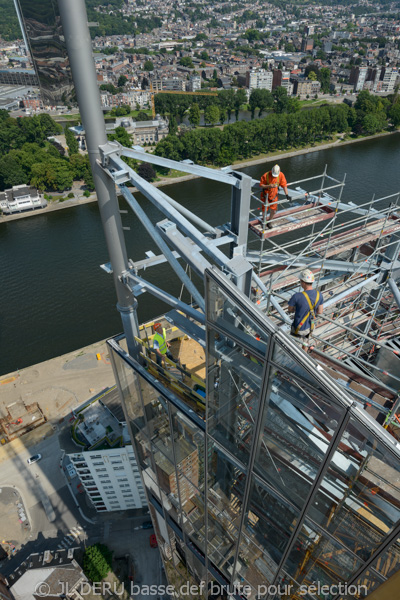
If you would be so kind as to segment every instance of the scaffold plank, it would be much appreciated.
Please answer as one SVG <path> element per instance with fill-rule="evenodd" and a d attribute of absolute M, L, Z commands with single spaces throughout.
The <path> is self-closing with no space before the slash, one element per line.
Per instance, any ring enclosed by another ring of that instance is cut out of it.
<path fill-rule="evenodd" d="M 400 230 L 400 220 L 396 218 L 392 217 L 386 220 L 384 218 L 370 223 L 366 226 L 361 226 L 333 236 L 328 240 L 319 240 L 312 245 L 312 249 L 321 256 L 329 257 L 363 245 L 378 239 L 380 235 L 383 237 Z"/>
<path fill-rule="evenodd" d="M 258 236 L 265 239 L 300 229 L 331 218 L 335 216 L 335 211 L 331 208 L 327 206 L 315 206 L 315 204 L 307 204 L 300 207 L 296 207 L 282 211 L 278 211 L 276 217 L 272 220 L 273 228 L 264 229 L 262 218 L 249 221 L 249 228 Z"/>

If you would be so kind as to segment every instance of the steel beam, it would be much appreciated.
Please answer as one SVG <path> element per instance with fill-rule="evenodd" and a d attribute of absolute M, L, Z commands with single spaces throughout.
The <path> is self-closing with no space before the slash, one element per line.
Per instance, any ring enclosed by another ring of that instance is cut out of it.
<path fill-rule="evenodd" d="M 247 250 L 247 244 L 249 227 L 248 222 L 250 209 L 251 193 L 251 177 L 236 172 L 232 175 L 237 178 L 240 183 L 240 187 L 233 187 L 231 198 L 231 223 L 230 228 L 232 232 L 236 237 L 236 241 L 231 243 L 230 253 L 231 257 L 238 255 L 245 255 Z"/>
<path fill-rule="evenodd" d="M 211 168 L 164 158 L 135 149 L 129 149 L 121 146 L 121 155 L 133 158 L 134 159 L 147 162 L 155 165 L 178 170 L 219 182 L 228 184 L 232 186 L 239 187 L 240 184 L 237 178 L 232 175 L 217 169 L 211 169 Z"/>
<path fill-rule="evenodd" d="M 352 273 L 354 272 L 367 273 L 371 270 L 371 266 L 367 262 L 363 264 L 334 260 L 309 257 L 303 257 L 296 259 L 293 255 L 281 254 L 268 254 L 261 257 L 261 261 L 263 264 L 270 265 L 308 267 L 323 268 L 332 271 L 336 271 Z M 260 262 L 260 257 L 260 256 L 255 253 L 249 252 L 246 257 L 250 262 Z"/>
<path fill-rule="evenodd" d="M 393 294 L 396 303 L 399 308 L 400 308 L 400 291 L 395 281 L 391 278 L 389 278 L 387 282 Z"/>
<path fill-rule="evenodd" d="M 100 166 L 100 155 L 99 146 L 107 143 L 107 138 L 96 73 L 92 53 L 92 44 L 87 22 L 87 14 L 84 0 L 59 0 L 58 2 L 62 26 L 82 121 L 86 132 L 86 141 L 105 238 L 112 267 L 118 302 L 117 307 L 120 313 L 129 351 L 133 357 L 139 358 L 139 350 L 135 339 L 139 333 L 136 310 L 137 302 L 128 289 L 120 282 L 120 277 L 128 268 L 128 261 L 117 197 L 114 183 Z"/>
<path fill-rule="evenodd" d="M 375 280 L 380 276 L 380 273 L 376 273 L 376 274 L 361 282 L 356 285 L 349 288 L 336 296 L 335 296 L 324 303 L 324 308 L 327 308 L 332 305 L 335 304 L 343 299 L 353 292 L 365 286 Z"/>
<path fill-rule="evenodd" d="M 107 157 L 116 170 L 128 170 L 130 180 L 145 197 L 168 218 L 179 226 L 179 228 L 205 252 L 221 267 L 225 266 L 229 259 L 217 248 L 212 244 L 210 239 L 206 237 L 199 231 L 180 213 L 172 206 L 166 202 L 164 196 L 160 194 L 158 189 L 141 177 L 125 164 L 123 160 L 116 155 L 112 154 Z"/>
<path fill-rule="evenodd" d="M 166 258 L 173 269 L 188 291 L 197 303 L 200 308 L 205 312 L 205 305 L 203 296 L 197 289 L 164 240 L 152 223 L 131 192 L 123 185 L 120 186 L 120 191 L 129 205 L 137 216 L 144 227 Z"/>
<path fill-rule="evenodd" d="M 174 223 L 168 220 L 157 223 L 157 227 L 161 235 L 179 254 L 195 271 L 203 279 L 205 268 L 211 268 L 211 264 L 201 255 L 199 247 L 183 236 Z"/>
<path fill-rule="evenodd" d="M 147 291 L 160 300 L 185 313 L 188 317 L 192 318 L 201 324 L 205 324 L 205 315 L 199 311 L 176 298 L 153 284 L 130 272 L 126 272 L 122 278 L 123 283 L 134 293 L 135 288 L 140 288 L 142 292 Z"/>
<path fill-rule="evenodd" d="M 164 197 L 165 201 L 175 208 L 183 215 L 192 222 L 198 226 L 202 229 L 218 237 L 222 234 L 222 230 L 217 230 L 202 219 L 190 211 L 174 200 L 166 194 L 161 190 L 158 190 L 162 197 Z"/>

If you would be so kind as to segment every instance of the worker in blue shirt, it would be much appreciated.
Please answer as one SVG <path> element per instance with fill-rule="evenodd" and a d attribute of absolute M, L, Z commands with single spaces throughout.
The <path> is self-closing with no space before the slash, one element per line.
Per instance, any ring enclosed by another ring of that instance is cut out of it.
<path fill-rule="evenodd" d="M 314 328 L 316 315 L 321 315 L 323 311 L 323 296 L 319 291 L 314 290 L 312 286 L 315 280 L 314 274 L 311 270 L 307 269 L 300 274 L 300 283 L 303 291 L 295 293 L 290 299 L 288 303 L 288 309 L 289 313 L 294 313 L 294 318 L 291 330 L 291 335 L 302 340 L 302 349 L 308 352 L 308 340 Z"/>

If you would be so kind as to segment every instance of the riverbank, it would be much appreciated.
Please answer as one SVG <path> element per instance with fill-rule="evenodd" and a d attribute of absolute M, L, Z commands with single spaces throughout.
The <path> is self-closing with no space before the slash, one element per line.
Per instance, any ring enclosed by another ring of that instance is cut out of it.
<path fill-rule="evenodd" d="M 345 140 L 340 137 L 333 141 L 326 143 L 322 143 L 296 150 L 285 152 L 279 151 L 258 156 L 245 161 L 239 161 L 232 164 L 235 169 L 241 169 L 246 167 L 263 163 L 281 160 L 299 155 L 328 149 L 375 139 L 400 133 L 400 131 L 384 132 L 374 135 Z M 49 204 L 46 208 L 12 215 L 0 215 L 0 223 L 11 221 L 59 210 L 81 205 L 96 201 L 96 194 L 92 193 L 88 198 L 82 197 L 67 199 L 60 203 Z M 200 177 L 197 175 L 188 174 L 175 177 L 164 177 L 153 183 L 154 187 L 162 187 L 198 178 Z M 133 188 L 133 192 L 137 192 L 136 188 Z"/>

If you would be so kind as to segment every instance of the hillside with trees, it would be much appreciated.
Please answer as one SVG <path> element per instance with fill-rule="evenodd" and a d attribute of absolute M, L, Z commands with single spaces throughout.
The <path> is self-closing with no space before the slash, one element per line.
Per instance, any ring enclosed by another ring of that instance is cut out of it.
<path fill-rule="evenodd" d="M 71 188 L 74 180 L 84 180 L 86 186 L 90 189 L 94 189 L 93 181 L 88 156 L 78 153 L 78 143 L 70 131 L 66 135 L 70 155 L 67 157 L 63 148 L 57 142 L 53 143 L 46 138 L 62 133 L 62 127 L 58 124 L 47 114 L 43 114 L 27 117 L 11 118 L 6 110 L 0 110 L 0 190 L 22 184 L 30 184 L 40 190 L 55 191 L 63 191 Z"/>

